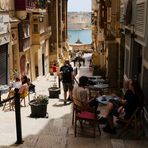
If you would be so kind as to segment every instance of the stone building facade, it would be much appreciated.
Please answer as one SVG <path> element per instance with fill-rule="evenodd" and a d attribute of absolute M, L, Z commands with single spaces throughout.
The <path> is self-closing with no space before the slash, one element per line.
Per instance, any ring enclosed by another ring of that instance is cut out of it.
<path fill-rule="evenodd" d="M 9 70 L 10 63 L 9 60 L 9 56 L 10 52 L 9 49 L 11 49 L 10 40 L 10 35 L 11 35 L 10 33 L 11 29 L 10 22 L 9 11 L 12 10 L 13 10 L 14 6 L 12 2 L 8 0 L 4 1 L 0 0 L 0 83 L 3 84 L 7 84 L 9 80 L 8 79 L 10 72 L 11 66 Z M 10 6 L 9 7 L 9 3 L 13 5 Z"/>
<path fill-rule="evenodd" d="M 119 48 L 120 36 L 119 31 L 118 31 L 120 27 L 119 20 L 119 5 L 120 7 L 118 0 L 111 0 L 113 1 L 105 0 L 94 0 L 92 1 L 93 17 L 93 39 L 94 47 L 96 55 L 95 54 L 97 60 L 99 59 L 98 65 L 100 68 L 105 77 L 109 78 L 110 86 L 114 88 L 120 87 L 121 80 L 119 78 L 120 72 L 121 72 L 119 68 Z"/>
<path fill-rule="evenodd" d="M 148 2 L 145 0 L 127 0 L 125 1 L 121 0 L 120 7 L 120 20 L 123 32 L 122 31 L 122 36 L 121 40 L 123 41 L 124 40 L 125 45 L 124 49 L 125 53 L 124 60 L 124 80 L 129 79 L 129 78 L 136 79 L 140 82 L 144 92 L 145 96 L 145 112 L 147 116 L 147 120 L 148 118 L 148 84 L 148 76 L 147 78 L 148 72 L 148 35 L 147 31 L 148 17 L 147 15 L 148 11 Z"/>
<path fill-rule="evenodd" d="M 54 61 L 58 61 L 58 65 L 66 56 L 64 50 L 67 44 L 67 0 L 20 0 L 0 0 L 0 53 L 1 59 L 0 63 L 2 63 L 0 69 L 0 83 L 8 84 L 17 76 L 27 75 L 32 80 L 36 79 L 39 76 L 47 75 L 50 71 L 50 67 Z"/>
<path fill-rule="evenodd" d="M 96 35 L 94 38 L 95 48 L 100 56 L 99 63 L 102 68 L 101 62 L 105 62 L 105 73 L 107 77 L 108 77 L 110 81 L 111 87 L 115 87 L 120 88 L 124 87 L 124 82 L 128 79 L 137 79 L 140 83 L 145 95 L 145 112 L 148 120 L 148 84 L 148 76 L 147 78 L 148 72 L 148 41 L 147 43 L 148 37 L 148 32 L 146 27 L 148 23 L 148 16 L 146 15 L 148 12 L 148 2 L 145 0 L 105 0 L 93 0 L 93 9 L 96 14 L 97 22 L 95 26 L 97 26 L 95 31 L 96 31 Z M 103 32 L 101 39 L 97 36 L 97 34 Z M 102 53 L 106 56 L 102 56 L 101 54 Z M 101 42 L 103 43 L 101 46 Z"/>

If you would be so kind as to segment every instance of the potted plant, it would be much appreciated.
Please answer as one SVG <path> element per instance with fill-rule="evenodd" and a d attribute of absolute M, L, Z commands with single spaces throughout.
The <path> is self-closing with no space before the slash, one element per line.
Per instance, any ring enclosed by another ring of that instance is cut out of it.
<path fill-rule="evenodd" d="M 36 96 L 35 99 L 31 100 L 29 103 L 29 104 L 31 107 L 31 112 L 30 117 L 47 117 L 47 110 L 48 98 L 49 100 L 48 96 L 44 95 L 38 95 L 40 96 Z"/>
<path fill-rule="evenodd" d="M 59 98 L 60 90 L 60 88 L 58 88 L 56 82 L 55 84 L 54 82 L 53 87 L 48 88 L 49 94 L 49 98 Z"/>

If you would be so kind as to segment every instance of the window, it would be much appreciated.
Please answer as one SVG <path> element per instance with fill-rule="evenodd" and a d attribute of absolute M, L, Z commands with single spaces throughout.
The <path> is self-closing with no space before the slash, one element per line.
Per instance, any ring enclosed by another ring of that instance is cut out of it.
<path fill-rule="evenodd" d="M 34 24 L 33 32 L 36 33 L 38 33 L 38 24 Z"/>

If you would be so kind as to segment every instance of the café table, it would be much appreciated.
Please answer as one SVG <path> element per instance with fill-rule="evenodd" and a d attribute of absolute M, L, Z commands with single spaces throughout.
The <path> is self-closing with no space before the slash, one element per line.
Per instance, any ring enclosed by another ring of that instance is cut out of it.
<path fill-rule="evenodd" d="M 109 84 L 99 83 L 93 86 L 95 88 L 101 89 L 105 89 L 109 87 Z"/>
<path fill-rule="evenodd" d="M 105 79 L 101 78 L 99 79 L 89 79 L 90 81 L 98 83 L 102 82 L 103 84 L 105 81 Z"/>
<path fill-rule="evenodd" d="M 96 98 L 96 99 L 100 104 L 105 105 L 109 102 L 109 100 L 113 99 L 114 100 L 119 100 L 119 97 L 118 96 L 108 95 L 103 95 Z"/>
<path fill-rule="evenodd" d="M 1 101 L 1 97 L 2 93 L 4 93 L 8 91 L 9 87 L 8 85 L 0 85 L 0 106 L 2 106 Z"/>
<path fill-rule="evenodd" d="M 97 83 L 99 84 L 94 85 L 90 85 L 87 87 L 89 91 L 89 96 L 90 98 L 95 97 L 95 96 L 98 90 L 99 91 L 105 93 L 103 92 L 108 91 L 109 85 L 110 84 Z"/>
<path fill-rule="evenodd" d="M 101 79 L 103 77 L 100 75 L 98 76 L 91 76 L 87 78 L 89 79 Z"/>

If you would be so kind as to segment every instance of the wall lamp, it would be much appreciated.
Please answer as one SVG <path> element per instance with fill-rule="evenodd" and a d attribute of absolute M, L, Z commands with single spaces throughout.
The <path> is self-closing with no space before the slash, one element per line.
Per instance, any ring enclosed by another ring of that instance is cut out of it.
<path fill-rule="evenodd" d="M 135 25 L 133 24 L 130 25 L 131 36 L 134 38 L 136 37 L 135 32 Z"/>
<path fill-rule="evenodd" d="M 100 0 L 96 0 L 97 3 L 100 3 Z"/>
<path fill-rule="evenodd" d="M 48 0 L 47 1 L 47 3 L 50 3 L 52 1 Z"/>

